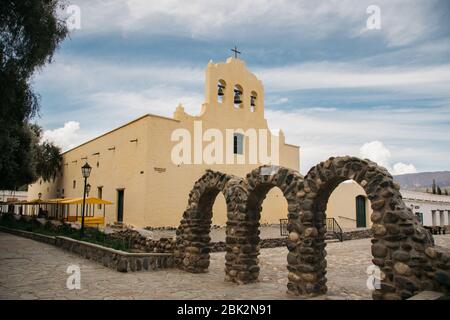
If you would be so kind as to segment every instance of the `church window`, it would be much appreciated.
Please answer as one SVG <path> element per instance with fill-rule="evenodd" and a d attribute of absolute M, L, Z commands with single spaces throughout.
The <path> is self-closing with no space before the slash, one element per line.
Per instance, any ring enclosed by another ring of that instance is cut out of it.
<path fill-rule="evenodd" d="M 242 108 L 242 100 L 243 90 L 241 86 L 239 85 L 235 85 L 234 90 L 234 104 L 235 108 Z"/>
<path fill-rule="evenodd" d="M 76 180 L 73 180 L 73 189 L 77 188 L 76 187 Z"/>
<path fill-rule="evenodd" d="M 218 89 L 217 94 L 218 102 L 222 104 L 225 98 L 225 92 L 226 84 L 224 80 L 219 80 L 218 83 Z"/>
<path fill-rule="evenodd" d="M 243 138 L 244 138 L 243 134 L 237 133 L 235 133 L 234 136 L 233 150 L 234 154 L 243 154 Z"/>

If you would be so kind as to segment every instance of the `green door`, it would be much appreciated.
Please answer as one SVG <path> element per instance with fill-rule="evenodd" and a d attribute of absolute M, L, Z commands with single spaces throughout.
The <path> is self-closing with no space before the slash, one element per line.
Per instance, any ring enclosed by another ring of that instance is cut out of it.
<path fill-rule="evenodd" d="M 123 222 L 123 215 L 124 197 L 124 191 L 123 189 L 121 190 L 117 190 L 117 221 L 119 222 Z"/>
<path fill-rule="evenodd" d="M 366 204 L 366 198 L 363 196 L 357 196 L 356 199 L 356 217 L 357 223 L 356 223 L 358 228 L 366 227 L 366 207 L 365 202 Z"/>

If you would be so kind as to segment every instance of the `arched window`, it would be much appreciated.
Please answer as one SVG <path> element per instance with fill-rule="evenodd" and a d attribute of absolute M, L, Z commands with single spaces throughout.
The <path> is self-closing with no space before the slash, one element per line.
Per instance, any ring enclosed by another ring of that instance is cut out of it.
<path fill-rule="evenodd" d="M 360 195 L 356 197 L 356 226 L 357 228 L 361 228 L 366 227 L 366 197 L 361 195 Z"/>
<path fill-rule="evenodd" d="M 243 154 L 243 145 L 244 135 L 240 133 L 234 133 L 233 146 L 233 153 L 236 154 Z"/>
<path fill-rule="evenodd" d="M 242 99 L 243 91 L 242 87 L 238 84 L 234 86 L 234 104 L 235 108 L 242 108 L 243 106 Z"/>
<path fill-rule="evenodd" d="M 223 103 L 223 102 L 225 99 L 225 94 L 226 82 L 222 79 L 218 81 L 217 88 L 217 99 L 219 103 Z"/>
<path fill-rule="evenodd" d="M 257 105 L 257 93 L 254 91 L 251 92 L 250 101 L 250 110 L 251 112 L 255 112 Z"/>

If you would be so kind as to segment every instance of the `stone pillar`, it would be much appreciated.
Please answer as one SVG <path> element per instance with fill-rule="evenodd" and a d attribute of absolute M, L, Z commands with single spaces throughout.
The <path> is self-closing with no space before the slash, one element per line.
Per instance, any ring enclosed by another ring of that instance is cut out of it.
<path fill-rule="evenodd" d="M 183 255 L 182 266 L 184 270 L 194 273 L 199 273 L 206 272 L 209 266 L 210 250 L 209 246 L 210 240 L 209 234 L 211 223 L 211 219 L 186 219 L 182 235 L 183 243 L 182 245 L 184 254 Z"/>

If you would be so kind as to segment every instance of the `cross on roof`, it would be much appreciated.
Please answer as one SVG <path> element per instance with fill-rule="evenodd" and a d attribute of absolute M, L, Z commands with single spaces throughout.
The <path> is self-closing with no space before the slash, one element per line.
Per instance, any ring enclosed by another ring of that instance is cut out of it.
<path fill-rule="evenodd" d="M 233 53 L 234 51 L 235 58 L 237 58 L 237 55 L 242 53 L 236 49 L 238 48 L 236 46 L 232 49 L 230 49 Z"/>

